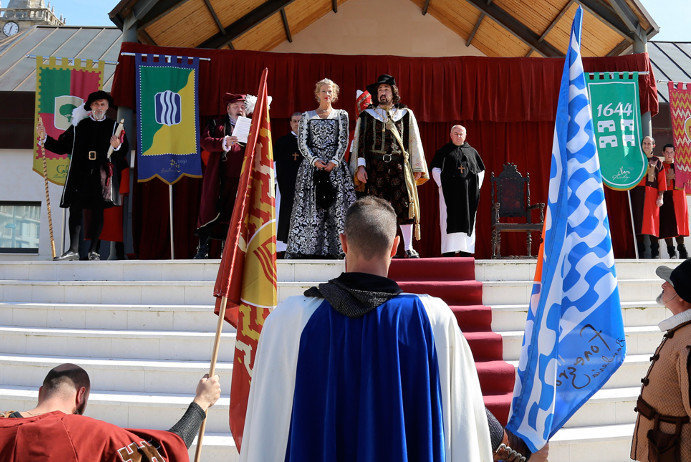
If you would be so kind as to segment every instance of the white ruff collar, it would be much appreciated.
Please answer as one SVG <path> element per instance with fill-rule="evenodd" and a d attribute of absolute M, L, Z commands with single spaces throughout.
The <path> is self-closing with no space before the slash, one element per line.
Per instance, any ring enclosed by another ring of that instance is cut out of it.
<path fill-rule="evenodd" d="M 369 114 L 376 119 L 382 122 L 385 122 L 385 111 L 382 109 L 377 107 L 375 108 L 369 108 L 364 111 Z M 390 111 L 393 121 L 396 122 L 405 116 L 407 112 L 407 108 L 395 108 Z"/>
<path fill-rule="evenodd" d="M 674 328 L 681 324 L 686 322 L 691 321 L 691 308 L 668 318 L 659 323 L 658 326 L 663 332 Z"/>

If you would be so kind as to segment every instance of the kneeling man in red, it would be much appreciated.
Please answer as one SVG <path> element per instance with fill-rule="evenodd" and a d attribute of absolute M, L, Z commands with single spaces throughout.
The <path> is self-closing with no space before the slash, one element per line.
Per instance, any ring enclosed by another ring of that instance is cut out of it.
<path fill-rule="evenodd" d="M 30 461 L 34 462 L 55 461 L 133 461 L 181 462 L 189 460 L 188 449 L 197 433 L 206 414 L 206 410 L 214 404 L 220 396 L 218 376 L 202 378 L 197 387 L 196 396 L 181 419 L 168 431 L 136 429 L 126 429 L 98 420 L 83 416 L 90 392 L 90 380 L 86 371 L 77 365 L 67 363 L 56 367 L 49 372 L 39 390 L 38 405 L 33 409 L 21 412 L 11 411 L 0 413 L 0 460 L 7 462 Z"/>

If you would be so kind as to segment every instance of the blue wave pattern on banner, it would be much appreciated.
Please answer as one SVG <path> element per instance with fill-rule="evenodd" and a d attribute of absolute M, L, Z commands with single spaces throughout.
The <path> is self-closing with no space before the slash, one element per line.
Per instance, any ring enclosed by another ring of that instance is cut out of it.
<path fill-rule="evenodd" d="M 179 94 L 168 90 L 157 93 L 155 96 L 155 119 L 157 123 L 169 126 L 179 124 L 181 121 L 181 98 Z"/>
<path fill-rule="evenodd" d="M 527 318 L 510 417 L 506 428 L 524 439 L 532 451 L 540 449 L 597 390 L 601 388 L 622 363 L 626 352 L 623 324 L 607 213 L 580 50 L 583 11 L 580 6 L 574 19 L 561 83 L 553 143 L 548 202 L 543 244 L 541 249 L 542 267 L 538 266 Z"/>

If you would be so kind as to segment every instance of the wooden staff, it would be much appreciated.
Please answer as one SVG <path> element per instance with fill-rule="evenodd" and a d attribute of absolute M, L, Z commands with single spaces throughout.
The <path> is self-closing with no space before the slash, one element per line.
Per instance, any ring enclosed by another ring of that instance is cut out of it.
<path fill-rule="evenodd" d="M 48 180 L 47 175 L 47 162 L 45 154 L 45 149 L 40 143 L 37 148 L 41 153 L 43 168 L 43 173 L 45 190 L 47 211 L 48 216 L 50 240 L 51 246 L 52 258 L 56 259 L 56 253 L 53 229 L 51 205 L 50 201 Z M 39 114 L 38 119 L 37 128 L 39 133 L 46 133 L 42 120 Z"/>
<path fill-rule="evenodd" d="M 221 335 L 225 318 L 225 315 L 227 303 L 227 297 L 223 296 L 221 300 L 221 304 L 219 309 L 217 326 L 215 339 L 213 347 L 209 373 L 209 377 L 213 377 L 215 374 L 215 370 L 220 344 Z M 195 452 L 195 462 L 200 462 L 203 437 L 205 432 L 206 418 L 202 423 L 199 432 L 197 444 Z"/>

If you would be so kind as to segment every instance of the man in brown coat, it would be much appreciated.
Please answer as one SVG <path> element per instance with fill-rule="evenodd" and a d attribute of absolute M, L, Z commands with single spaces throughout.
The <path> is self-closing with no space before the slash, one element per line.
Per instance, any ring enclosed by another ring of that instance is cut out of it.
<path fill-rule="evenodd" d="M 668 308 L 674 315 L 659 323 L 660 330 L 665 331 L 664 338 L 651 358 L 651 364 L 646 375 L 642 380 L 642 386 L 636 409 L 638 413 L 631 449 L 631 458 L 638 461 L 665 462 L 691 462 L 691 266 L 691 259 L 687 259 L 673 270 L 665 266 L 658 267 L 656 273 L 665 281 L 662 285 L 662 292 L 656 301 Z"/>

